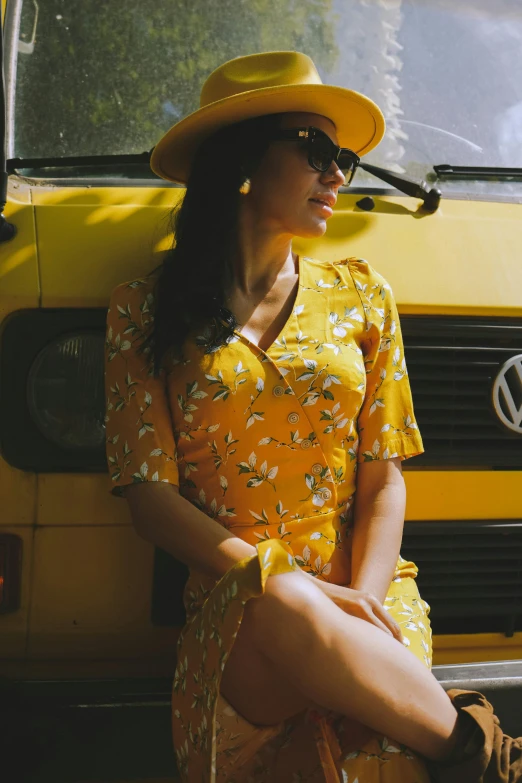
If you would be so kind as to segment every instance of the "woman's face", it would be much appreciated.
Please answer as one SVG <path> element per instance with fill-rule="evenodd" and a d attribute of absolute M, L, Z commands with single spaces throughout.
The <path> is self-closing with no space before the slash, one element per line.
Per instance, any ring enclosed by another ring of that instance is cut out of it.
<path fill-rule="evenodd" d="M 334 161 L 326 172 L 320 172 L 313 169 L 308 162 L 306 145 L 299 141 L 285 140 L 272 143 L 251 179 L 251 190 L 244 203 L 253 209 L 264 228 L 281 234 L 304 237 L 319 237 L 325 233 L 327 221 L 333 211 L 313 199 L 325 198 L 334 205 L 339 187 L 345 183 L 344 176 Z M 334 143 L 338 144 L 335 126 L 328 118 L 313 113 L 286 113 L 282 119 L 282 129 L 313 126 L 325 132 Z"/>

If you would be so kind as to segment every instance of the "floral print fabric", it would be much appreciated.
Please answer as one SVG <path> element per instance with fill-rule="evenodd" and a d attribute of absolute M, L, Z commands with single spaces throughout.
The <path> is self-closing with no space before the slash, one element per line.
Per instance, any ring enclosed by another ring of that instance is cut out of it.
<path fill-rule="evenodd" d="M 351 537 L 357 465 L 362 461 L 411 457 L 424 451 L 415 420 L 396 305 L 389 284 L 363 259 L 346 259 L 330 264 L 302 256 L 299 260 L 299 289 L 292 313 L 275 342 L 265 352 L 237 331 L 226 345 L 213 349 L 210 329 L 194 330 L 185 341 L 183 361 L 169 361 L 156 379 L 148 366 L 147 356 L 136 351 L 154 316 L 153 275 L 118 286 L 113 292 L 108 314 L 106 343 L 107 451 L 112 494 L 123 495 L 126 485 L 150 480 L 176 484 L 183 496 L 211 518 L 262 551 L 268 546 L 287 553 L 287 567 L 301 567 L 320 579 L 348 586 L 351 580 Z M 261 729 L 241 720 L 219 693 L 219 677 L 213 677 L 214 689 L 200 683 L 202 695 L 191 708 L 174 686 L 174 731 L 178 760 L 187 780 L 227 780 L 231 781 L 308 780 L 314 783 L 343 779 L 333 748 L 340 738 L 334 724 L 322 717 L 294 726 L 289 770 L 299 756 L 300 743 L 310 741 L 309 728 L 316 726 L 314 746 L 321 771 L 311 777 L 311 767 L 300 777 L 269 777 L 265 771 L 247 773 L 230 743 L 235 735 L 234 721 L 242 722 L 240 745 L 264 767 L 273 763 L 258 759 L 275 747 L 267 736 L 281 737 L 290 727 Z M 233 643 L 234 633 L 225 629 L 239 626 L 245 599 L 226 594 L 230 571 L 218 584 L 192 570 L 185 589 L 187 624 L 181 637 L 176 676 L 194 678 L 212 660 L 210 633 L 220 631 L 223 643 L 214 662 L 218 672 Z M 411 651 L 431 667 L 431 636 L 426 603 L 419 597 L 415 581 L 417 565 L 399 557 L 385 605 L 400 623 Z M 252 565 L 235 573 L 237 595 L 248 596 Z M 209 607 L 223 600 L 218 622 Z M 408 780 L 399 777 L 366 777 L 360 780 Z M 201 644 L 192 633 L 198 627 L 208 644 Z M 391 752 L 392 756 L 414 763 L 405 754 Z M 375 757 L 379 740 L 370 737 Z"/>
<path fill-rule="evenodd" d="M 299 783 L 430 783 L 423 759 L 392 738 L 379 735 L 356 721 L 326 710 L 320 712 L 309 709 L 291 719 L 269 727 L 254 726 L 239 715 L 219 692 L 219 680 L 240 625 L 246 600 L 262 594 L 268 576 L 293 570 L 297 567 L 289 546 L 279 539 L 261 541 L 257 546 L 257 556 L 240 561 L 219 580 L 200 611 L 184 629 L 178 643 L 178 658 L 173 687 L 173 735 L 178 767 L 182 781 L 220 783 Z M 429 606 L 420 598 L 414 578 L 394 579 L 384 605 L 400 625 L 409 649 L 429 666 L 431 659 L 431 631 L 428 616 Z"/>

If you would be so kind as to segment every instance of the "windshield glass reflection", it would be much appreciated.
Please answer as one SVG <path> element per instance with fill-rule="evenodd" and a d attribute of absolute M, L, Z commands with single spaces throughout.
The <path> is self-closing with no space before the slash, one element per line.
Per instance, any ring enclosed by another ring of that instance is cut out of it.
<path fill-rule="evenodd" d="M 258 0 L 254 3 L 243 0 L 189 0 L 126 0 L 124 14 L 119 2 L 98 3 L 93 0 L 72 3 L 61 0 L 24 0 L 19 20 L 19 42 L 16 53 L 16 87 L 10 157 L 32 157 L 137 153 L 151 148 L 169 126 L 198 107 L 200 86 L 208 73 L 225 60 L 252 52 L 291 48 L 306 52 L 314 59 L 324 82 L 345 86 L 367 94 L 381 106 L 387 121 L 387 135 L 366 161 L 423 180 L 434 164 L 522 167 L 522 7 L 519 0 L 337 0 Z M 470 192 L 489 192 L 493 183 L 443 183 L 443 187 Z M 353 186 L 377 182 L 369 175 L 359 171 Z M 522 189 L 522 183 L 497 183 L 496 189 Z"/>

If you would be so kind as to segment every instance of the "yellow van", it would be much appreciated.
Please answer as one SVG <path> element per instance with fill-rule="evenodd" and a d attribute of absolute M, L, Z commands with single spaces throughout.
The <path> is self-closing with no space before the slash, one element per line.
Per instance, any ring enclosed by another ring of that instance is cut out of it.
<path fill-rule="evenodd" d="M 170 743 L 169 695 L 177 637 L 184 618 L 181 596 L 186 568 L 136 536 L 125 502 L 111 495 L 105 453 L 103 356 L 108 298 L 113 287 L 156 268 L 171 242 L 170 212 L 184 191 L 153 176 L 148 165 L 150 148 L 169 126 L 196 107 L 203 78 L 225 59 L 257 51 L 295 48 L 313 56 L 325 81 L 361 90 L 383 107 L 388 129 L 384 142 L 364 160 L 349 190 L 341 194 L 324 239 L 297 243 L 297 251 L 326 261 L 355 255 L 369 260 L 390 282 L 399 306 L 415 408 L 426 452 L 405 464 L 408 500 L 402 555 L 419 565 L 418 586 L 431 608 L 435 672 L 442 682 L 477 688 L 491 696 L 508 734 L 522 734 L 516 702 L 522 691 L 522 261 L 522 15 L 518 0 L 461 0 L 257 0 L 192 0 L 128 0 L 124 3 L 56 0 L 2 0 L 7 196 L 0 231 L 0 703 L 0 728 L 7 726 L 11 752 L 34 740 L 39 754 L 20 753 L 16 781 L 176 779 Z M 219 181 L 208 183 L 219 199 Z"/>

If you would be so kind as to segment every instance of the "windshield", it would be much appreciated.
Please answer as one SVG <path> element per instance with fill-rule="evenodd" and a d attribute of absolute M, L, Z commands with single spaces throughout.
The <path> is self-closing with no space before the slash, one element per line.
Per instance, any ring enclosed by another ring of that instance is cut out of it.
<path fill-rule="evenodd" d="M 283 49 L 301 50 L 313 58 L 324 82 L 348 87 L 366 94 L 380 105 L 388 123 L 384 141 L 364 160 L 422 180 L 435 164 L 522 167 L 522 3 L 516 0 L 277 0 L 103 0 L 9 0 L 12 45 L 8 51 L 11 81 L 16 84 L 8 102 L 11 135 L 8 157 L 44 157 L 138 153 L 149 150 L 172 124 L 198 107 L 200 87 L 208 74 L 226 59 L 255 52 Z M 465 182 L 442 184 L 442 188 L 473 192 L 522 192 L 522 183 Z M 360 170 L 353 185 L 360 181 L 377 181 Z"/>

